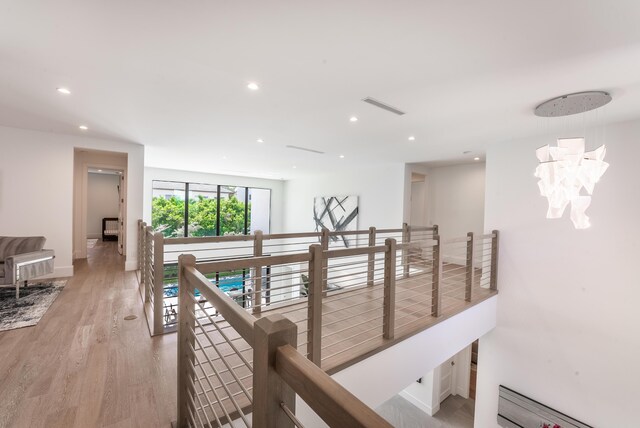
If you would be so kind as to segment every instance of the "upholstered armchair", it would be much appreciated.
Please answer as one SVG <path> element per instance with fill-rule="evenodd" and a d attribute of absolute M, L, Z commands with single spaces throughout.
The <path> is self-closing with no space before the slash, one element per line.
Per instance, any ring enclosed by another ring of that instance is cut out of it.
<path fill-rule="evenodd" d="M 46 239 L 43 237 L 4 237 L 0 236 L 0 285 L 11 285 L 16 287 L 16 298 L 19 298 L 19 289 L 22 282 L 26 285 L 26 281 L 43 275 L 49 274 L 53 272 L 55 254 L 53 250 L 49 250 L 43 249 Z"/>

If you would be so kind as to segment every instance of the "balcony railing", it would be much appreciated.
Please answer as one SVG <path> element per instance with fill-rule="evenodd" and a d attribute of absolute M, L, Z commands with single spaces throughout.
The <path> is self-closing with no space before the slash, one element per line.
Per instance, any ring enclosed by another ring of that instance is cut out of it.
<path fill-rule="evenodd" d="M 256 256 L 197 262 L 195 255 L 180 255 L 178 268 L 179 290 L 177 313 L 178 347 L 178 426 L 221 426 L 228 422 L 234 426 L 301 426 L 295 415 L 295 393 L 331 426 L 389 426 L 384 421 L 326 374 L 335 372 L 496 294 L 498 232 L 442 241 L 434 229 L 411 229 L 406 226 L 399 230 L 349 232 L 349 236 L 361 238 L 349 249 L 333 249 L 321 244 L 311 244 L 305 252 L 271 249 L 272 255 L 261 255 L 265 239 L 258 234 L 252 239 Z M 219 278 L 230 272 L 242 272 L 246 290 L 230 296 L 219 287 Z M 143 267 L 143 277 L 151 281 L 155 276 Z M 313 234 L 304 234 L 303 239 L 318 237 Z"/>
<path fill-rule="evenodd" d="M 423 241 L 437 235 L 437 226 L 416 228 L 405 225 L 398 229 L 377 229 L 373 227 L 366 230 L 343 232 L 332 232 L 325 230 L 320 232 L 277 234 L 264 235 L 259 231 L 252 235 L 240 235 L 216 237 L 166 238 L 159 232 L 154 232 L 146 223 L 139 221 L 139 242 L 141 291 L 145 304 L 145 311 L 152 335 L 156 335 L 175 331 L 178 310 L 177 263 L 178 254 L 194 253 L 199 261 L 211 261 L 263 256 L 294 254 L 307 251 L 309 245 L 319 244 L 323 250 L 329 249 L 333 243 L 338 241 L 352 247 L 383 245 L 385 238 L 394 238 L 401 244 Z M 290 279 L 288 286 L 284 285 L 283 272 L 271 272 L 272 266 L 263 266 L 263 275 L 256 275 L 245 270 L 217 272 L 210 279 L 223 289 L 227 289 L 245 307 L 252 307 L 254 313 L 259 313 L 262 309 L 304 293 L 304 279 L 309 274 L 301 268 L 298 275 Z M 381 279 L 382 272 L 379 268 L 383 256 L 370 254 L 368 258 L 366 277 L 368 285 Z M 331 290 L 346 280 L 336 277 L 329 286 Z M 409 253 L 403 252 L 403 258 L 409 257 Z M 409 265 L 401 262 L 407 270 Z"/>

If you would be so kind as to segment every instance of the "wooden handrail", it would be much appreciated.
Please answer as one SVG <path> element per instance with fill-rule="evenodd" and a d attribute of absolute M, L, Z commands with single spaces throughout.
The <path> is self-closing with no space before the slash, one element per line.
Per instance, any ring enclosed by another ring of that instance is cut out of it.
<path fill-rule="evenodd" d="M 453 238 L 445 240 L 442 240 L 441 243 L 442 245 L 446 245 L 456 243 L 467 242 L 470 240 L 469 236 L 464 236 L 466 237 Z"/>
<path fill-rule="evenodd" d="M 202 273 L 207 274 L 217 272 L 223 272 L 233 270 L 246 269 L 272 265 L 309 262 L 309 253 L 298 253 L 296 254 L 254 257 L 202 263 L 198 263 L 198 268 Z"/>
<path fill-rule="evenodd" d="M 225 236 L 192 237 L 166 238 L 165 245 L 175 245 L 196 244 L 211 243 L 228 242 L 254 241 L 254 235 L 227 235 Z"/>
<path fill-rule="evenodd" d="M 275 363 L 275 369 L 278 374 L 330 427 L 369 428 L 393 427 L 379 415 L 329 376 L 321 369 L 303 356 L 294 348 L 290 345 L 284 345 L 277 348 Z"/>
<path fill-rule="evenodd" d="M 412 231 L 437 231 L 438 226 L 413 226 L 409 225 L 409 229 Z"/>
<path fill-rule="evenodd" d="M 377 233 L 379 234 L 398 233 L 402 233 L 403 229 L 401 228 L 399 229 L 377 229 Z"/>
<path fill-rule="evenodd" d="M 346 236 L 353 235 L 368 234 L 370 230 L 357 230 L 353 231 L 329 231 L 329 235 L 332 236 Z"/>
<path fill-rule="evenodd" d="M 301 233 L 289 233 L 271 234 L 267 234 L 263 236 L 264 240 L 281 239 L 292 238 L 290 239 L 301 238 L 316 237 L 320 237 L 322 233 L 320 232 L 305 232 Z"/>
<path fill-rule="evenodd" d="M 492 233 L 488 234 L 475 236 L 476 241 L 477 240 L 486 239 L 491 239 L 496 237 L 496 235 L 495 233 Z"/>
<path fill-rule="evenodd" d="M 369 247 L 352 248 L 344 249 L 339 249 L 323 251 L 323 257 L 330 258 L 348 257 L 352 256 L 363 255 L 367 255 L 380 252 L 384 252 L 386 249 L 386 245 L 379 245 L 381 246 Z"/>
<path fill-rule="evenodd" d="M 220 289 L 213 286 L 205 276 L 194 266 L 182 266 L 185 277 L 192 285 L 193 289 L 197 288 L 200 292 L 216 309 L 242 337 L 250 346 L 253 346 L 254 340 L 253 329 L 253 325 L 256 319 L 234 301 Z"/>

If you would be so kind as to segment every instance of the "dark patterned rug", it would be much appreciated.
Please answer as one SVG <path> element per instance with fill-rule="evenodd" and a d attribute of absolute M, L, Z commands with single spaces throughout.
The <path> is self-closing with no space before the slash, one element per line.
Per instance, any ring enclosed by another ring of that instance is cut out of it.
<path fill-rule="evenodd" d="M 15 288 L 0 288 L 0 331 L 4 331 L 24 327 L 36 325 L 62 290 L 66 284 L 67 280 L 58 280 L 54 281 L 46 281 L 30 284 L 26 287 L 20 287 L 20 299 L 15 299 Z"/>

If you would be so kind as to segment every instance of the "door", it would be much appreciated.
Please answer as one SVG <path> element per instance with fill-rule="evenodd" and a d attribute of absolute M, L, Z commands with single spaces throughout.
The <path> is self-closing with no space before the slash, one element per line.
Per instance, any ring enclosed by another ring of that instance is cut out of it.
<path fill-rule="evenodd" d="M 452 394 L 453 387 L 454 371 L 454 357 L 453 357 L 443 363 L 440 367 L 440 403 L 445 400 L 448 396 Z"/>
<path fill-rule="evenodd" d="M 120 179 L 118 188 L 119 198 L 119 203 L 118 226 L 118 253 L 123 256 L 124 252 L 124 232 L 125 210 L 125 180 L 124 173 L 120 173 Z"/>

